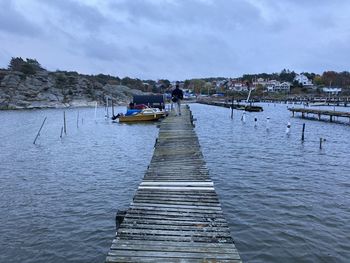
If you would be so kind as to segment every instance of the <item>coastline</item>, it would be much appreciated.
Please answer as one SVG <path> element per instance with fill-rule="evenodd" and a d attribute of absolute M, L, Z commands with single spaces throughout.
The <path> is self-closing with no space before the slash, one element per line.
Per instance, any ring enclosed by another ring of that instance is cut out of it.
<path fill-rule="evenodd" d="M 75 100 L 68 103 L 57 102 L 40 102 L 36 101 L 32 102 L 29 106 L 11 105 L 10 105 L 6 107 L 0 107 L 0 111 L 9 111 L 11 110 L 16 111 L 27 110 L 48 109 L 63 109 L 68 108 L 66 109 L 75 108 L 90 108 L 95 107 L 97 101 L 97 103 L 98 107 L 105 106 L 105 105 L 96 100 L 94 101 L 79 100 Z M 121 106 L 126 106 L 128 102 L 124 102 L 120 101 L 115 104 L 116 107 Z"/>

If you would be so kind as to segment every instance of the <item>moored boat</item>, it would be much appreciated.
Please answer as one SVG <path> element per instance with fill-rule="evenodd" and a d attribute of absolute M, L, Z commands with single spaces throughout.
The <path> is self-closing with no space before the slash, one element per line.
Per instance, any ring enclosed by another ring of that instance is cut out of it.
<path fill-rule="evenodd" d="M 120 123 L 121 122 L 135 122 L 152 121 L 156 121 L 163 117 L 167 116 L 166 115 L 165 111 L 162 111 L 158 109 L 154 108 L 146 108 L 141 110 L 137 109 L 128 109 L 126 113 L 127 114 L 119 114 L 113 119 L 118 119 Z"/>

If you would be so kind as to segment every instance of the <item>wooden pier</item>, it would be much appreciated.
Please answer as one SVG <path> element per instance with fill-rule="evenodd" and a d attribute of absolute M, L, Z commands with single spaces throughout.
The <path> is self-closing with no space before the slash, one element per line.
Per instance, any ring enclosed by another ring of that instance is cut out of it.
<path fill-rule="evenodd" d="M 229 102 L 223 101 L 204 100 L 203 100 L 197 100 L 197 103 L 202 104 L 210 105 L 212 106 L 216 106 L 234 109 L 239 110 L 241 110 L 253 112 L 261 112 L 263 111 L 263 107 L 259 106 L 249 105 L 242 104 Z"/>
<path fill-rule="evenodd" d="M 140 185 L 123 219 L 119 217 L 120 224 L 105 262 L 238 262 L 242 262 L 236 249 L 212 182 L 205 164 L 197 137 L 192 125 L 193 119 L 188 107 L 183 107 L 182 117 L 172 114 L 162 121 L 152 160 Z"/>
<path fill-rule="evenodd" d="M 317 116 L 318 120 L 321 120 L 321 117 L 324 116 L 329 116 L 329 121 L 332 122 L 334 121 L 334 117 L 340 117 L 349 118 L 350 121 L 350 112 L 345 112 L 326 110 L 311 109 L 305 108 L 288 108 L 288 110 L 292 112 L 294 118 L 296 112 L 297 113 L 301 113 L 301 117 L 303 118 L 308 117 L 309 114 L 312 114 L 313 116 Z"/>

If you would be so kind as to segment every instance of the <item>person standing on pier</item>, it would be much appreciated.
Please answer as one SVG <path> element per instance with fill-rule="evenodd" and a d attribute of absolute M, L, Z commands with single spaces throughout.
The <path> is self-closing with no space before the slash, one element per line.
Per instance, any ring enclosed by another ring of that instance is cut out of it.
<path fill-rule="evenodd" d="M 181 101 L 183 98 L 183 92 L 179 87 L 179 83 L 177 80 L 176 85 L 175 89 L 172 92 L 172 99 L 171 99 L 174 104 L 175 102 L 176 113 L 177 111 L 176 115 L 181 115 Z"/>

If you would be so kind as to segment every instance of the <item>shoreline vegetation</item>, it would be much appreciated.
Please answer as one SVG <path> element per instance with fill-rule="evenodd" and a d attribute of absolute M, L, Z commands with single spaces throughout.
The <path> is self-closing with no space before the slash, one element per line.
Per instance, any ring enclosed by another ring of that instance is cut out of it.
<path fill-rule="evenodd" d="M 8 69 L 0 69 L 0 110 L 13 110 L 28 109 L 51 108 L 86 107 L 95 106 L 96 102 L 100 105 L 105 105 L 106 97 L 113 99 L 114 105 L 125 105 L 129 103 L 133 95 L 149 94 L 149 90 L 144 88 L 146 81 L 142 81 L 138 79 L 126 78 L 121 79 L 113 76 L 100 74 L 98 75 L 85 75 L 70 71 L 58 71 L 53 72 L 45 70 L 37 61 L 32 59 L 12 58 Z"/>
<path fill-rule="evenodd" d="M 116 106 L 127 105 L 134 95 L 161 93 L 171 93 L 172 84 L 168 79 L 152 80 L 143 80 L 128 77 L 122 78 L 104 74 L 92 75 L 81 74 L 74 71 L 49 71 L 43 68 L 37 60 L 27 58 L 13 57 L 10 62 L 7 69 L 0 69 L 0 110 L 40 109 L 45 108 L 70 108 L 95 106 L 97 101 L 99 106 L 105 106 L 106 98 L 112 99 Z M 219 94 L 229 99 L 244 100 L 247 96 L 250 85 L 252 89 L 251 101 L 257 101 L 272 100 L 283 101 L 300 98 L 300 100 L 317 97 L 333 99 L 350 96 L 350 72 L 340 72 L 328 71 L 320 75 L 312 73 L 303 73 L 313 85 L 307 87 L 293 80 L 297 74 L 293 71 L 283 70 L 279 73 L 246 74 L 239 78 L 211 78 L 189 79 L 181 82 L 181 87 L 195 95 L 212 96 Z M 280 82 L 291 83 L 288 92 L 268 92 L 268 88 L 259 83 L 259 78 L 267 83 L 272 79 Z M 334 94 L 321 92 L 324 88 L 329 86 L 340 88 L 341 93 Z"/>

